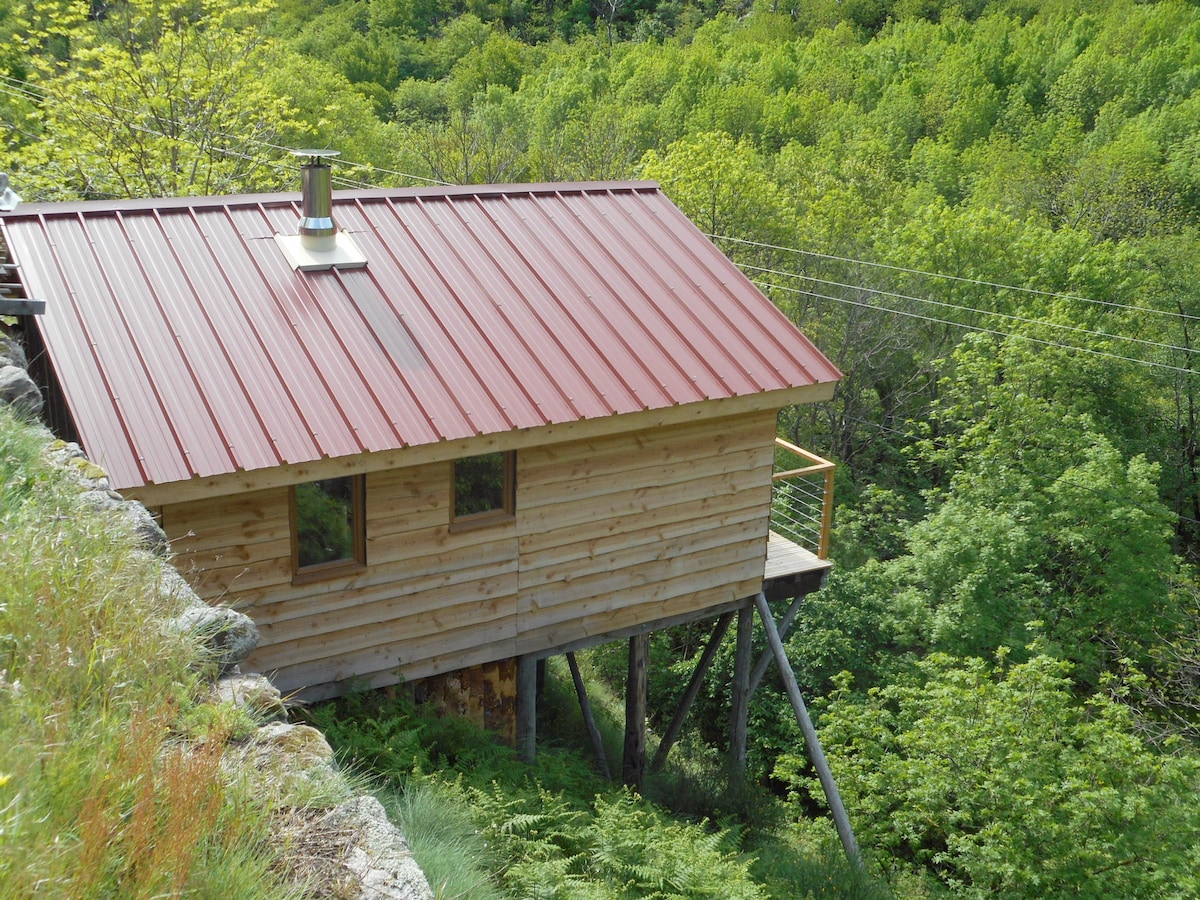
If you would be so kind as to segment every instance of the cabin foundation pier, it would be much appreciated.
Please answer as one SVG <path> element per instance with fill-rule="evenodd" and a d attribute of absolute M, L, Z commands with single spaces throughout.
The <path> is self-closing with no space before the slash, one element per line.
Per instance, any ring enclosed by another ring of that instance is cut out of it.
<path fill-rule="evenodd" d="M 646 725 L 646 715 L 648 695 L 648 677 L 649 633 L 636 634 L 629 639 L 629 656 L 626 689 L 626 712 L 624 749 L 622 768 L 622 783 L 640 789 L 645 771 Z"/>
<path fill-rule="evenodd" d="M 519 756 L 524 763 L 532 765 L 536 758 L 537 677 L 538 669 L 538 660 L 532 656 L 526 655 L 517 658 L 517 747 Z"/>
<path fill-rule="evenodd" d="M 746 770 L 748 739 L 749 693 L 754 615 L 753 607 L 748 604 L 738 611 L 734 675 L 732 689 L 730 717 L 730 742 L 729 759 L 730 773 L 736 779 L 743 778 Z"/>

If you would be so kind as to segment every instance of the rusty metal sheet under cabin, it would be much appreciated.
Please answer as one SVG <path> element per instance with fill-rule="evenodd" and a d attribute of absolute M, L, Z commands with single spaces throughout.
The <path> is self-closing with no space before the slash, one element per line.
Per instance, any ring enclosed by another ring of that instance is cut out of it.
<path fill-rule="evenodd" d="M 334 216 L 369 261 L 364 269 L 295 272 L 273 239 L 297 230 L 299 194 L 24 205 L 0 220 L 26 295 L 46 299 L 46 312 L 36 321 L 83 445 L 119 490 L 133 489 L 612 416 L 775 392 L 784 406 L 788 390 L 836 382 L 839 372 L 670 201 L 653 182 L 373 190 L 334 193 Z"/>

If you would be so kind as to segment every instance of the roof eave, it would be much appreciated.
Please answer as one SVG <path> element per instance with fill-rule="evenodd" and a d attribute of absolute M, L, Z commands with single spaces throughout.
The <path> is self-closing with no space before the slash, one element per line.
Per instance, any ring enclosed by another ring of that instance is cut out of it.
<path fill-rule="evenodd" d="M 175 482 L 117 487 L 129 497 L 152 507 L 281 487 L 317 479 L 428 464 L 486 452 L 521 449 L 690 422 L 705 418 L 717 419 L 830 400 L 836 387 L 836 380 L 731 398 L 724 398 L 605 417 L 557 423 L 442 442 L 423 444 L 338 458 L 307 461 L 255 471 L 239 471 Z"/>

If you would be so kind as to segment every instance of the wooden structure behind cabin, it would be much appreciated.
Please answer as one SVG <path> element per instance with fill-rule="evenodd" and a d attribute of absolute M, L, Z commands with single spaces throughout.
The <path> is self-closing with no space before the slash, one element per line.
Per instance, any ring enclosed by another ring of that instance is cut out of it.
<path fill-rule="evenodd" d="M 314 699 L 339 693 L 351 681 L 376 687 L 512 657 L 534 658 L 746 607 L 766 579 L 777 413 L 783 406 L 829 399 L 840 373 L 650 182 L 337 192 L 332 199 L 338 243 L 324 248 L 352 261 L 304 268 L 282 245 L 300 217 L 317 220 L 295 195 L 33 205 L 1 217 L 0 226 L 27 295 L 46 299 L 46 311 L 29 334 L 57 429 L 78 439 L 119 490 L 152 508 L 172 542 L 178 567 L 205 599 L 241 608 L 258 623 L 263 641 L 249 664 L 272 675 L 279 687 Z M 326 558 L 304 546 L 312 490 L 335 509 L 346 544 Z M 828 564 L 774 536 L 778 580 L 823 570 Z M 463 503 L 475 486 L 466 461 L 483 460 L 483 508 Z"/>

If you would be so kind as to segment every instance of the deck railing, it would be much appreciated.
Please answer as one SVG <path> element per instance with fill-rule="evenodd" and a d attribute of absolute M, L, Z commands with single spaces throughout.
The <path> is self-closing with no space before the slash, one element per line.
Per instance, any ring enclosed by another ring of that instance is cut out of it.
<path fill-rule="evenodd" d="M 813 552 L 821 559 L 828 558 L 830 529 L 832 521 L 835 464 L 777 437 L 776 442 L 776 470 L 773 476 L 771 530 Z"/>

